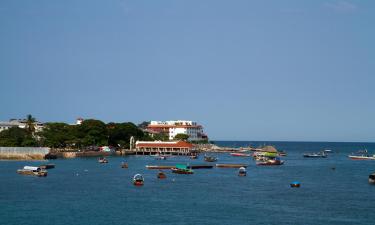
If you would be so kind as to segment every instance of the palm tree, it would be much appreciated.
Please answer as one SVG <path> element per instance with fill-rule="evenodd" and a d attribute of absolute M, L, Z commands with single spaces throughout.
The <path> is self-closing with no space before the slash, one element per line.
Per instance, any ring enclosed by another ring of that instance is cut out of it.
<path fill-rule="evenodd" d="M 25 127 L 27 131 L 29 134 L 33 134 L 35 130 L 35 125 L 36 119 L 34 117 L 33 118 L 31 114 L 28 114 L 26 118 L 26 127 Z"/>

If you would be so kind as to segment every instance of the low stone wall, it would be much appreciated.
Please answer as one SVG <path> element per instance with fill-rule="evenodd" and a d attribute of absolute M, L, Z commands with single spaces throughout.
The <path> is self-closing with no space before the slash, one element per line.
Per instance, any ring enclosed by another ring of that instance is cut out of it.
<path fill-rule="evenodd" d="M 0 159 L 5 160 L 43 160 L 45 155 L 49 153 L 50 152 L 50 148 L 40 147 L 0 147 Z"/>

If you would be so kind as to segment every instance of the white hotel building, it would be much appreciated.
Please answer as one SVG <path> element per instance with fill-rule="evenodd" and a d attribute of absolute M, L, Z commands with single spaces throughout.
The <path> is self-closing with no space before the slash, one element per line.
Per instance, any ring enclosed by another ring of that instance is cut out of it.
<path fill-rule="evenodd" d="M 163 133 L 167 135 L 168 135 L 169 139 L 173 140 L 176 135 L 179 134 L 185 134 L 189 135 L 189 139 L 190 141 L 194 141 L 207 140 L 207 136 L 203 131 L 203 127 L 195 122 L 193 121 L 178 120 L 176 121 L 151 121 L 147 128 L 152 131 L 154 132 Z"/>

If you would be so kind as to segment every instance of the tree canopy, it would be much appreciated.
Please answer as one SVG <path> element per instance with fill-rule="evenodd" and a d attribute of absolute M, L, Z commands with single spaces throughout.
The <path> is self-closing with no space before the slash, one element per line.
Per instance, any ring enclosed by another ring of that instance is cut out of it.
<path fill-rule="evenodd" d="M 184 140 L 184 141 L 188 140 L 189 136 L 188 134 L 181 133 L 177 133 L 179 134 L 175 135 L 174 139 L 177 140 Z"/>

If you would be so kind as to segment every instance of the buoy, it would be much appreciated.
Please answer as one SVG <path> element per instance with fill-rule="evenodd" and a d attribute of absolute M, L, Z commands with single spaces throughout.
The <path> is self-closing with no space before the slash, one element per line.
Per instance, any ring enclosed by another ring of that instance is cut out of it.
<path fill-rule="evenodd" d="M 296 181 L 293 182 L 289 185 L 293 188 L 298 187 L 300 187 L 300 182 Z"/>

